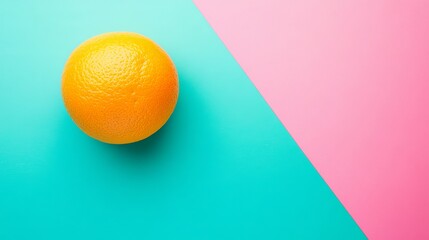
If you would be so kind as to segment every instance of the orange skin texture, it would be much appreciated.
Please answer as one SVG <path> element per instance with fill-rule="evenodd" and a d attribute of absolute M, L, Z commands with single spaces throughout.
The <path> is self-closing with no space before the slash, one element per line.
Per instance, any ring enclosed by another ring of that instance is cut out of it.
<path fill-rule="evenodd" d="M 62 78 L 62 94 L 66 109 L 77 126 L 88 135 L 103 142 L 114 144 L 124 144 L 139 141 L 148 137 L 160 129 L 167 121 L 173 112 L 177 102 L 179 90 L 178 74 L 172 61 L 165 51 L 151 40 L 139 34 L 122 32 L 123 33 L 107 33 L 91 38 L 76 48 L 72 53 L 66 63 Z"/>

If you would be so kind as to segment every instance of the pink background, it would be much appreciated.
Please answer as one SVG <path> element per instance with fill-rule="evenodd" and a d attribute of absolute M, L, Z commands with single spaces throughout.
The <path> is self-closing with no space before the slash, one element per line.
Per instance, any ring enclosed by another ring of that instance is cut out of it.
<path fill-rule="evenodd" d="M 429 239 L 429 27 L 429 1 L 420 0 L 372 0 L 352 1 L 330 0 L 306 0 L 300 1 L 284 0 L 256 1 L 236 0 L 230 1 L 196 0 L 194 1 L 286 127 L 340 200 L 365 233 L 371 239 Z"/>

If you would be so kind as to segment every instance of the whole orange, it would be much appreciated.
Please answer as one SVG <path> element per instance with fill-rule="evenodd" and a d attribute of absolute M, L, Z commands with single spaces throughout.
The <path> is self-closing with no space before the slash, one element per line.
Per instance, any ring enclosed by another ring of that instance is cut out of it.
<path fill-rule="evenodd" d="M 174 110 L 178 97 L 179 88 L 177 71 L 172 61 L 165 51 L 150 39 L 135 33 L 119 32 L 117 33 L 107 33 L 91 38 L 76 48 L 72 53 L 65 66 L 62 78 L 62 95 L 67 110 L 71 117 L 80 129 L 90 136 L 103 142 L 115 144 L 122 144 L 135 142 L 147 138 L 161 128 L 166 122 Z"/>

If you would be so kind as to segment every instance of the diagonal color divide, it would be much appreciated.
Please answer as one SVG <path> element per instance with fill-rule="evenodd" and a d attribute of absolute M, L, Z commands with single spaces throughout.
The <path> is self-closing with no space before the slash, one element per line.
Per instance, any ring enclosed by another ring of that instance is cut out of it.
<path fill-rule="evenodd" d="M 407 1 L 343 1 L 337 0 L 311 1 L 248 1 L 242 0 L 226 1 L 194 0 L 196 4 L 298 143 L 341 201 L 370 239 L 429 239 L 429 103 L 429 1 Z"/>
<path fill-rule="evenodd" d="M 215 240 L 234 239 L 258 240 L 263 239 L 365 239 L 365 236 L 305 156 L 192 2 L 172 0 L 143 1 L 139 0 L 107 1 L 66 0 L 59 2 L 41 0 L 23 5 L 18 1 L 0 1 L 0 23 L 0 36 L 7 36 L 0 39 L 0 108 L 3 114 L 0 119 L 0 239 L 157 239 Z M 60 81 L 64 63 L 72 50 L 85 39 L 107 31 L 132 31 L 144 34 L 157 42 L 169 53 L 176 65 L 180 80 L 180 95 L 177 107 L 172 117 L 160 131 L 144 141 L 127 145 L 107 145 L 91 139 L 76 127 L 66 112 L 61 100 Z"/>

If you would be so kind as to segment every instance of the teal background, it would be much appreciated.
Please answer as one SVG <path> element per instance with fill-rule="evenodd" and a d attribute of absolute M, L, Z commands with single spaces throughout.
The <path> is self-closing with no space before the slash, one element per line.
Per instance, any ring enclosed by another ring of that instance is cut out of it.
<path fill-rule="evenodd" d="M 0 239 L 364 239 L 364 235 L 309 162 L 191 1 L 44 1 L 1 1 L 0 7 Z M 180 81 L 180 95 L 177 107 L 169 122 L 157 133 L 147 140 L 129 145 L 108 145 L 89 138 L 76 127 L 66 112 L 61 99 L 60 84 L 63 66 L 69 54 L 78 44 L 93 36 L 110 31 L 133 31 L 148 36 L 157 42 L 170 54 L 178 69 Z"/>

